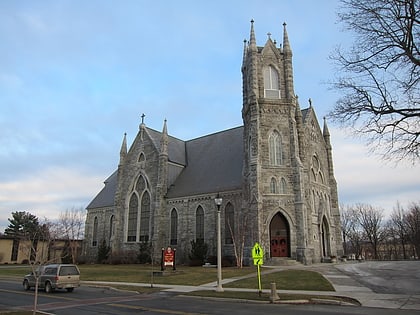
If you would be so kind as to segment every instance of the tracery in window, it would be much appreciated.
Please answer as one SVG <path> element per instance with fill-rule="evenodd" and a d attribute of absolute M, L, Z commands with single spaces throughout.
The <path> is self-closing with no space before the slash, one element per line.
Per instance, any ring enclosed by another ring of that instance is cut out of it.
<path fill-rule="evenodd" d="M 270 66 L 268 66 L 264 68 L 264 97 L 267 98 L 277 99 L 280 98 L 279 81 L 279 77 L 278 73 L 274 67 Z"/>
<path fill-rule="evenodd" d="M 140 222 L 140 234 L 139 232 L 141 242 L 145 242 L 149 241 L 149 236 L 150 214 L 150 196 L 148 192 L 147 191 L 143 194 L 141 203 Z"/>
<path fill-rule="evenodd" d="M 281 138 L 280 134 L 276 131 L 274 131 L 270 134 L 269 139 L 269 164 L 278 166 L 283 164 L 283 158 L 282 145 Z"/>
<path fill-rule="evenodd" d="M 135 188 L 138 193 L 142 193 L 146 188 L 146 182 L 143 176 L 140 176 L 137 181 L 136 183 L 136 187 Z"/>

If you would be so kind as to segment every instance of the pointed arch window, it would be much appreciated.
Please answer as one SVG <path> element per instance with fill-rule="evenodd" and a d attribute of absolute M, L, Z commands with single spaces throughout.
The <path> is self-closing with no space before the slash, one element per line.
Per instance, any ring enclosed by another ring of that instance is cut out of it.
<path fill-rule="evenodd" d="M 278 166 L 283 164 L 283 154 L 282 147 L 281 138 L 280 134 L 276 131 L 275 131 L 270 134 L 269 139 L 269 164 Z"/>
<path fill-rule="evenodd" d="M 128 220 L 127 239 L 128 242 L 135 242 L 137 233 L 136 234 L 137 228 L 138 207 L 138 199 L 137 194 L 133 193 L 130 199 L 129 206 Z"/>
<path fill-rule="evenodd" d="M 270 193 L 272 194 L 276 194 L 278 193 L 278 189 L 277 180 L 273 177 L 272 179 L 271 177 L 270 186 Z"/>
<path fill-rule="evenodd" d="M 135 188 L 138 193 L 142 193 L 146 188 L 146 181 L 144 177 L 142 176 L 140 176 L 137 181 L 136 183 L 136 187 Z"/>
<path fill-rule="evenodd" d="M 225 244 L 233 244 L 233 234 L 235 230 L 234 213 L 234 208 L 232 204 L 228 203 L 225 208 Z"/>
<path fill-rule="evenodd" d="M 172 209 L 171 213 L 170 224 L 171 229 L 170 230 L 170 236 L 171 234 L 170 241 L 170 245 L 177 245 L 177 238 L 178 230 L 177 232 L 178 222 L 178 215 L 176 209 Z"/>
<path fill-rule="evenodd" d="M 286 194 L 287 188 L 286 180 L 283 178 L 281 178 L 280 183 L 280 194 Z"/>
<path fill-rule="evenodd" d="M 92 242 L 92 246 L 97 246 L 98 244 L 98 219 L 96 216 L 94 219 L 93 229 Z"/>
<path fill-rule="evenodd" d="M 196 211 L 196 241 L 204 241 L 204 212 L 202 207 L 200 206 L 199 206 Z"/>
<path fill-rule="evenodd" d="M 148 192 L 147 191 L 143 194 L 141 203 L 140 222 L 140 241 L 143 242 L 148 242 L 149 240 L 149 235 L 150 215 L 150 196 Z"/>
<path fill-rule="evenodd" d="M 114 235 L 115 229 L 114 230 L 115 220 L 115 216 L 113 215 L 112 214 L 110 218 L 109 233 L 109 237 L 110 241 L 111 239 Z"/>
<path fill-rule="evenodd" d="M 278 73 L 275 68 L 271 66 L 268 66 L 264 68 L 264 96 L 265 98 L 278 99 L 280 98 L 279 81 L 279 77 Z"/>

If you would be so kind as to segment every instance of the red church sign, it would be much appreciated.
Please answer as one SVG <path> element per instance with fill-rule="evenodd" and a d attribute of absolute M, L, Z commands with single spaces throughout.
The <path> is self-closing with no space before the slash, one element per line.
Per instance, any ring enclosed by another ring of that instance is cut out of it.
<path fill-rule="evenodd" d="M 174 252 L 171 247 L 167 247 L 164 252 L 164 266 L 173 266 L 174 264 Z"/>

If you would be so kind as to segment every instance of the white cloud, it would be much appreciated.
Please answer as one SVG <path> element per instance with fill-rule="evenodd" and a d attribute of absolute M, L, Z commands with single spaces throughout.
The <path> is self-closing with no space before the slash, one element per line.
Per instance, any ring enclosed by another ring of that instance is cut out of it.
<path fill-rule="evenodd" d="M 335 129 L 330 127 L 331 138 L 333 145 L 333 156 L 336 179 L 338 183 L 339 194 L 341 199 L 340 202 L 347 204 L 362 203 L 367 203 L 382 208 L 388 213 L 391 211 L 398 201 L 405 205 L 411 202 L 416 202 L 420 200 L 420 179 L 418 175 L 420 172 L 420 165 L 412 165 L 402 161 L 398 164 L 383 160 L 377 156 L 369 153 L 369 148 L 361 142 L 356 139 L 344 134 L 343 130 Z"/>
<path fill-rule="evenodd" d="M 78 170 L 53 167 L 36 174 L 32 174 L 25 178 L 21 178 L 18 180 L 0 183 L 0 231 L 3 231 L 8 223 L 6 218 L 10 218 L 12 212 L 19 211 L 27 211 L 35 215 L 41 220 L 44 218 L 51 220 L 56 220 L 61 212 L 74 207 L 79 208 L 85 208 L 93 198 L 103 187 L 103 182 L 106 176 L 102 175 L 82 173 Z"/>

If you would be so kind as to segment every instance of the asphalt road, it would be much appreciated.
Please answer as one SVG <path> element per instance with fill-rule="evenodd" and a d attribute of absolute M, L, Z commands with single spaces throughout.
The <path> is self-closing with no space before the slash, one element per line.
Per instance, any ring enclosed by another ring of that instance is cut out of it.
<path fill-rule="evenodd" d="M 265 314 L 269 315 L 274 314 L 349 314 L 389 315 L 400 314 L 404 315 L 413 314 L 419 315 L 420 311 L 368 308 L 352 306 L 322 305 L 280 305 L 243 302 L 237 302 L 229 300 L 211 300 L 180 296 L 176 293 L 161 292 L 149 294 L 138 294 L 126 291 L 118 291 L 110 289 L 83 286 L 70 293 L 63 291 L 57 291 L 51 294 L 40 291 L 38 309 L 50 314 L 67 315 L 120 314 L 118 315 L 147 314 L 153 315 L 158 314 L 196 315 L 201 314 L 242 314 L 246 315 Z M 24 291 L 19 280 L 0 280 L 0 310 L 15 308 L 32 309 L 34 298 L 34 291 Z"/>
<path fill-rule="evenodd" d="M 341 264 L 335 265 L 335 267 L 377 293 L 398 294 L 420 294 L 420 260 L 415 261 L 369 261 L 360 263 L 348 264 Z"/>

